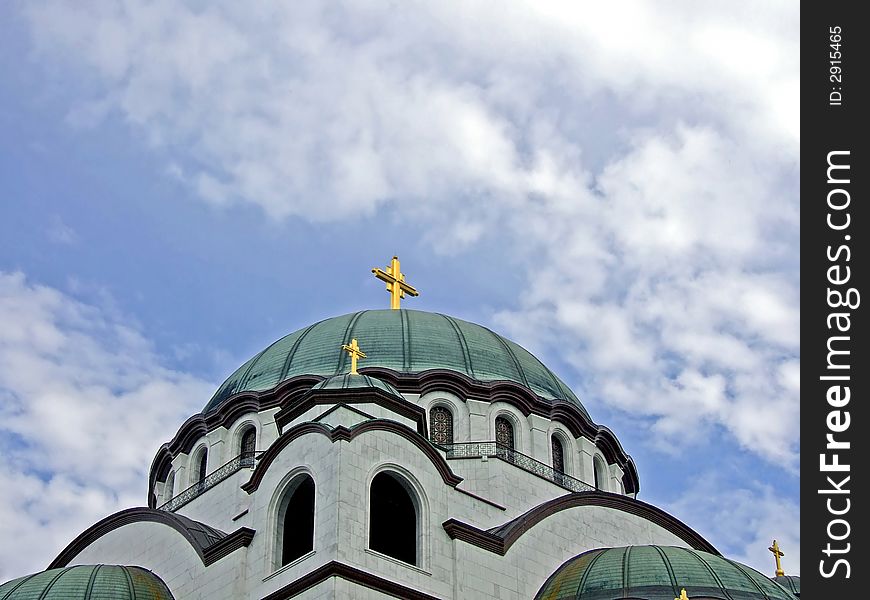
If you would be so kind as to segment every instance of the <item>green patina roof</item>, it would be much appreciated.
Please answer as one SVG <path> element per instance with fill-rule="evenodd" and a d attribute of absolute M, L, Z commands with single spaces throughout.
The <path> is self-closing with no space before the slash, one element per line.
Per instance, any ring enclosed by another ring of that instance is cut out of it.
<path fill-rule="evenodd" d="M 564 563 L 547 581 L 536 596 L 536 600 L 612 600 L 626 598 L 641 598 L 647 600 L 675 600 L 684 588 L 689 598 L 712 598 L 724 600 L 795 600 L 790 593 L 757 571 L 741 564 L 710 553 L 680 547 L 651 545 L 598 549 L 584 553 Z"/>
<path fill-rule="evenodd" d="M 100 565 L 81 565 L 63 568 L 51 569 L 10 581 L 0 585 L 0 600 L 172 600 L 173 596 L 163 581 L 151 571 L 134 566 Z"/>
<path fill-rule="evenodd" d="M 800 577 L 798 576 L 784 575 L 786 576 L 778 576 L 771 578 L 777 583 L 791 592 L 796 596 L 800 598 Z"/>
<path fill-rule="evenodd" d="M 344 374 L 330 377 L 312 387 L 312 391 L 317 390 L 338 390 L 361 389 L 372 388 L 381 390 L 394 396 L 399 399 L 403 399 L 401 393 L 393 386 L 388 383 L 376 378 L 367 375 L 359 374 Z"/>
<path fill-rule="evenodd" d="M 359 368 L 382 367 L 401 373 L 417 373 L 433 369 L 444 369 L 461 373 L 480 382 L 509 381 L 523 385 L 544 399 L 565 399 L 573 402 L 586 414 L 578 399 L 564 383 L 535 357 L 522 347 L 482 326 L 437 313 L 402 309 L 361 311 L 324 320 L 285 336 L 249 360 L 224 382 L 202 412 L 208 412 L 234 394 L 246 391 L 263 391 L 271 389 L 284 380 L 300 375 L 317 375 L 327 377 L 348 373 L 350 359 L 340 347 L 355 337 L 367 357 L 359 362 Z"/>

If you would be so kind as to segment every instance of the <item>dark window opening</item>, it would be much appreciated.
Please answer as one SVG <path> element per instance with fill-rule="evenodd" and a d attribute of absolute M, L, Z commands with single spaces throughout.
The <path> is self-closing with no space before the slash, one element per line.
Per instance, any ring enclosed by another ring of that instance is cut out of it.
<path fill-rule="evenodd" d="M 206 449 L 203 449 L 200 454 L 199 458 L 197 474 L 197 483 L 203 484 L 207 474 L 207 457 L 208 453 Z"/>
<path fill-rule="evenodd" d="M 299 558 L 313 550 L 314 534 L 314 503 L 315 487 L 314 482 L 310 476 L 305 475 L 285 499 L 279 517 L 279 522 L 282 528 L 281 535 L 281 567 Z"/>
<path fill-rule="evenodd" d="M 552 450 L 553 468 L 557 473 L 565 473 L 564 458 L 564 449 L 561 441 L 556 436 L 552 436 L 551 441 Z"/>
<path fill-rule="evenodd" d="M 435 406 L 430 411 L 430 430 L 432 442 L 438 444 L 453 444 L 453 420 L 452 413 L 446 408 L 442 406 Z"/>
<path fill-rule="evenodd" d="M 417 564 L 417 517 L 416 508 L 409 493 L 398 479 L 389 473 L 384 472 L 377 475 L 372 481 L 370 493 L 370 540 L 369 547 L 373 550 L 410 564 Z"/>
<path fill-rule="evenodd" d="M 514 433 L 513 426 L 509 420 L 503 417 L 497 417 L 495 421 L 496 439 L 497 443 L 510 449 L 514 449 Z"/>
<path fill-rule="evenodd" d="M 246 430 L 241 439 L 240 453 L 242 466 L 250 467 L 254 466 L 254 459 L 256 443 L 256 429 L 251 427 Z"/>
<path fill-rule="evenodd" d="M 597 456 L 594 460 L 594 480 L 595 488 L 601 490 L 606 481 L 605 467 L 602 461 Z"/>

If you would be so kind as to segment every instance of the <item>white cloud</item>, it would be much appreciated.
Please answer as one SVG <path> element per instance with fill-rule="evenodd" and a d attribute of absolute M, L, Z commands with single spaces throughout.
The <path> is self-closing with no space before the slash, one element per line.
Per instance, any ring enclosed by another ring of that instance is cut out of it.
<path fill-rule="evenodd" d="M 150 3 L 57 1 L 26 7 L 40 55 L 64 60 L 96 77 L 94 106 L 110 107 L 184 165 L 185 178 L 207 202 L 251 202 L 276 218 L 295 216 L 324 220 L 368 213 L 389 202 L 414 215 L 470 195 L 509 205 L 527 193 L 556 193 L 561 182 L 584 176 L 572 159 L 579 155 L 577 143 L 602 115 L 625 123 L 670 124 L 674 114 L 714 123 L 752 148 L 785 152 L 784 160 L 796 161 L 797 149 L 797 88 L 797 12 L 783 5 L 761 9 L 748 1 L 719 8 L 643 2 L 591 6 L 562 2 L 517 2 L 494 12 L 489 2 L 464 2 L 461 8 L 442 2 L 373 6 L 369 3 L 299 6 L 278 2 L 252 6 L 231 2 L 202 4 L 159 0 Z M 612 145 L 614 140 L 594 139 L 595 144 Z"/>
<path fill-rule="evenodd" d="M 581 6 L 565 2 L 518 2 L 494 12 L 487 2 L 464 3 L 462 9 L 439 2 L 381 6 L 347 1 L 340 6 L 177 2 L 158 0 L 150 3 L 57 1 L 26 7 L 39 57 L 62 60 L 95 76 L 93 103 L 125 118 L 167 157 L 167 170 L 216 207 L 249 202 L 274 218 L 299 217 L 319 221 L 369 215 L 389 204 L 396 220 L 426 226 L 425 240 L 441 252 L 460 252 L 496 230 L 506 250 L 526 272 L 528 285 L 515 310 L 500 313 L 500 323 L 525 343 L 543 349 L 564 348 L 585 378 L 585 398 L 652 417 L 659 435 L 690 429 L 699 440 L 707 426 L 725 427 L 747 449 L 795 465 L 798 389 L 780 373 L 798 357 L 797 206 L 798 107 L 798 12 L 790 3 L 732 3 L 720 6 L 641 2 Z"/>
<path fill-rule="evenodd" d="M 0 489 L 4 489 L 4 500 L 0 507 L 0 538 L 19 541 L 0 546 L 0 580 L 39 570 L 82 530 L 106 515 L 125 507 L 146 504 L 147 470 L 156 450 L 186 418 L 198 410 L 215 386 L 191 376 L 161 366 L 161 360 L 141 333 L 111 311 L 84 304 L 58 290 L 28 282 L 22 273 L 0 273 L 0 441 L 5 466 L 0 475 Z"/>
<path fill-rule="evenodd" d="M 791 2 L 674 3 L 668 2 L 577 3 L 553 1 L 513 2 L 494 11 L 488 2 L 371 4 L 189 3 L 156 0 L 152 2 L 52 2 L 27 6 L 37 54 L 46 64 L 61 63 L 92 78 L 92 97 L 74 106 L 93 124 L 104 114 L 121 117 L 166 159 L 168 171 L 213 206 L 255 205 L 272 219 L 301 218 L 318 221 L 352 218 L 390 209 L 393 220 L 425 229 L 424 239 L 439 251 L 460 253 L 485 236 L 498 236 L 506 255 L 523 270 L 526 283 L 514 307 L 496 315 L 502 328 L 543 355 L 560 355 L 576 368 L 572 378 L 590 408 L 606 405 L 652 421 L 651 432 L 664 448 L 702 442 L 711 428 L 721 429 L 761 459 L 796 469 L 799 416 L 798 235 L 798 8 Z"/>
<path fill-rule="evenodd" d="M 787 574 L 800 575 L 800 509 L 797 503 L 781 494 L 769 484 L 751 481 L 748 486 L 736 488 L 720 476 L 708 473 L 689 486 L 678 500 L 667 506 L 667 510 L 697 530 L 709 540 L 713 540 L 718 550 L 728 558 L 747 564 L 769 576 L 774 574 L 773 556 L 767 549 L 775 538 L 784 551 L 783 566 Z"/>

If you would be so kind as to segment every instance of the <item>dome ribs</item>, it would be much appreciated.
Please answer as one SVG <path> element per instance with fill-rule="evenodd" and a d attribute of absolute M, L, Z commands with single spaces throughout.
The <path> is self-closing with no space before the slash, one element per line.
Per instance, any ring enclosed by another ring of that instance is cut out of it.
<path fill-rule="evenodd" d="M 402 372 L 407 373 L 411 371 L 411 320 L 407 310 L 400 310 L 402 327 Z"/>
<path fill-rule="evenodd" d="M 675 574 L 672 566 L 662 549 L 658 546 L 651 546 L 656 550 L 660 557 L 670 578 L 674 593 L 678 597 L 680 594 Z"/>
<path fill-rule="evenodd" d="M 344 374 L 347 369 L 346 364 L 348 356 L 342 349 L 341 345 L 349 343 L 354 336 L 354 329 L 361 316 L 365 314 L 368 311 L 360 311 L 353 314 L 346 327 L 341 342 L 337 345 L 336 350 L 339 355 L 338 363 L 334 375 L 339 375 Z"/>
<path fill-rule="evenodd" d="M 450 316 L 438 313 L 449 323 L 456 334 L 458 340 L 463 353 L 463 357 L 465 364 L 467 374 L 474 379 L 476 379 L 473 367 L 471 355 L 468 346 L 467 342 L 464 336 L 461 332 L 458 325 L 454 319 Z"/>

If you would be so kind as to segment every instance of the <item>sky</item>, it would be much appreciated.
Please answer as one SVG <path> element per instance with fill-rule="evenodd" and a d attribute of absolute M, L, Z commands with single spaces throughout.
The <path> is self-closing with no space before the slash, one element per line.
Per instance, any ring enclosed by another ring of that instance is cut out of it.
<path fill-rule="evenodd" d="M 799 16 L 797 2 L 476 2 L 284 2 L 83 0 L 24 2 L 0 2 L 0 447 L 0 539 L 16 542 L 0 544 L 0 581 L 43 569 L 74 536 L 110 512 L 146 503 L 147 470 L 156 451 L 236 367 L 277 338 L 323 318 L 367 308 L 387 308 L 388 296 L 369 271 L 398 253 L 409 281 L 422 292 L 404 306 L 453 315 L 489 326 L 533 351 L 574 389 L 596 422 L 611 427 L 638 465 L 642 499 L 669 511 L 705 536 L 724 554 L 772 575 L 771 540 L 780 541 L 786 573 L 799 574 Z"/>

